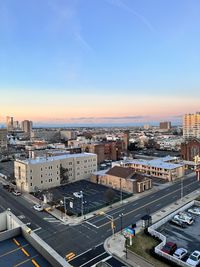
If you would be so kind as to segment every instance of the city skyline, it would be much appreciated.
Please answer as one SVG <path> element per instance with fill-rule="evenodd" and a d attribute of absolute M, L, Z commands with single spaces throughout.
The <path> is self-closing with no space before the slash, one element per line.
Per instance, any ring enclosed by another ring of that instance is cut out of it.
<path fill-rule="evenodd" d="M 169 120 L 176 124 L 181 123 L 184 113 L 193 113 L 199 110 L 198 100 L 200 95 L 198 74 L 199 70 L 199 32 L 200 20 L 198 12 L 200 5 L 199 1 L 171 1 L 161 2 L 157 0 L 148 1 L 112 0 L 93 1 L 89 0 L 83 2 L 79 0 L 30 2 L 24 0 L 11 2 L 3 0 L 0 4 L 0 32 L 1 36 L 0 51 L 0 123 L 4 122 L 7 115 L 13 116 L 18 120 L 30 119 L 39 124 L 72 125 L 97 124 L 124 125 L 140 123 L 157 122 L 164 120 Z"/>

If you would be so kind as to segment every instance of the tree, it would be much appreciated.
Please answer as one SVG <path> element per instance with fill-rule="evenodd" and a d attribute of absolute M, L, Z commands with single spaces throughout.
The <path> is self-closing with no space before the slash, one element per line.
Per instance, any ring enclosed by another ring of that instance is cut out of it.
<path fill-rule="evenodd" d="M 62 165 L 60 165 L 60 183 L 63 184 L 68 183 L 69 179 L 68 170 L 67 168 L 62 167 Z"/>
<path fill-rule="evenodd" d="M 105 198 L 107 203 L 110 204 L 114 201 L 116 194 L 114 190 L 110 188 L 106 190 L 105 194 Z"/>

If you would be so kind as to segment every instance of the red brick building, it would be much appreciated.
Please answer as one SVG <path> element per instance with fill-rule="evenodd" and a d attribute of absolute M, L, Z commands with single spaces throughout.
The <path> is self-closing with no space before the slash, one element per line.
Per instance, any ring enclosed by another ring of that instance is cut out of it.
<path fill-rule="evenodd" d="M 181 155 L 182 159 L 189 161 L 194 161 L 194 157 L 198 155 L 200 156 L 200 140 L 193 138 L 195 139 L 191 139 L 187 141 L 186 142 L 181 144 Z"/>
<path fill-rule="evenodd" d="M 99 164 L 106 160 L 111 160 L 115 161 L 120 159 L 124 150 L 125 150 L 125 145 L 123 141 L 118 141 L 114 142 L 106 142 L 90 144 L 86 144 L 82 145 L 82 150 L 86 152 L 98 154 L 97 155 L 98 164 Z"/>

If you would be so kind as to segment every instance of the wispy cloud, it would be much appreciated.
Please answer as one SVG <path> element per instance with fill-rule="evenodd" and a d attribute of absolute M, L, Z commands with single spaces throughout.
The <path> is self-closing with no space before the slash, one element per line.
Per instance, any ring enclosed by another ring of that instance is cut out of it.
<path fill-rule="evenodd" d="M 130 13 L 132 14 L 140 20 L 151 32 L 155 32 L 155 29 L 147 18 L 141 14 L 136 11 L 132 8 L 127 5 L 124 0 L 105 0 L 109 3 Z"/>
<path fill-rule="evenodd" d="M 84 36 L 82 32 L 80 19 L 78 15 L 78 2 L 73 0 L 73 1 L 56 2 L 51 0 L 48 0 L 48 4 L 51 10 L 54 12 L 53 21 L 51 21 L 51 29 L 60 31 L 61 30 L 67 31 L 71 33 L 74 38 L 75 41 L 83 48 L 87 50 L 92 50 L 92 48 Z"/>

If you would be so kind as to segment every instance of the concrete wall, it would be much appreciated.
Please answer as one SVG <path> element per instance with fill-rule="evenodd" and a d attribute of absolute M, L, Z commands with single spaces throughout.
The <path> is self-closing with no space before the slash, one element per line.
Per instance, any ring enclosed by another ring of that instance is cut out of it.
<path fill-rule="evenodd" d="M 39 237 L 34 233 L 32 231 L 29 235 L 26 230 L 22 228 L 22 234 L 25 238 L 38 252 L 54 266 L 57 267 L 70 267 L 71 265 L 54 250 L 45 242 Z"/>
<path fill-rule="evenodd" d="M 0 241 L 3 241 L 8 239 L 13 238 L 16 236 L 20 235 L 21 233 L 21 227 L 17 227 L 19 228 L 15 228 L 11 230 L 7 230 L 1 233 L 0 234 Z"/>
<path fill-rule="evenodd" d="M 6 212 L 2 212 L 4 213 L 0 213 L 0 232 L 3 231 L 5 231 L 7 228 L 7 217 Z"/>

